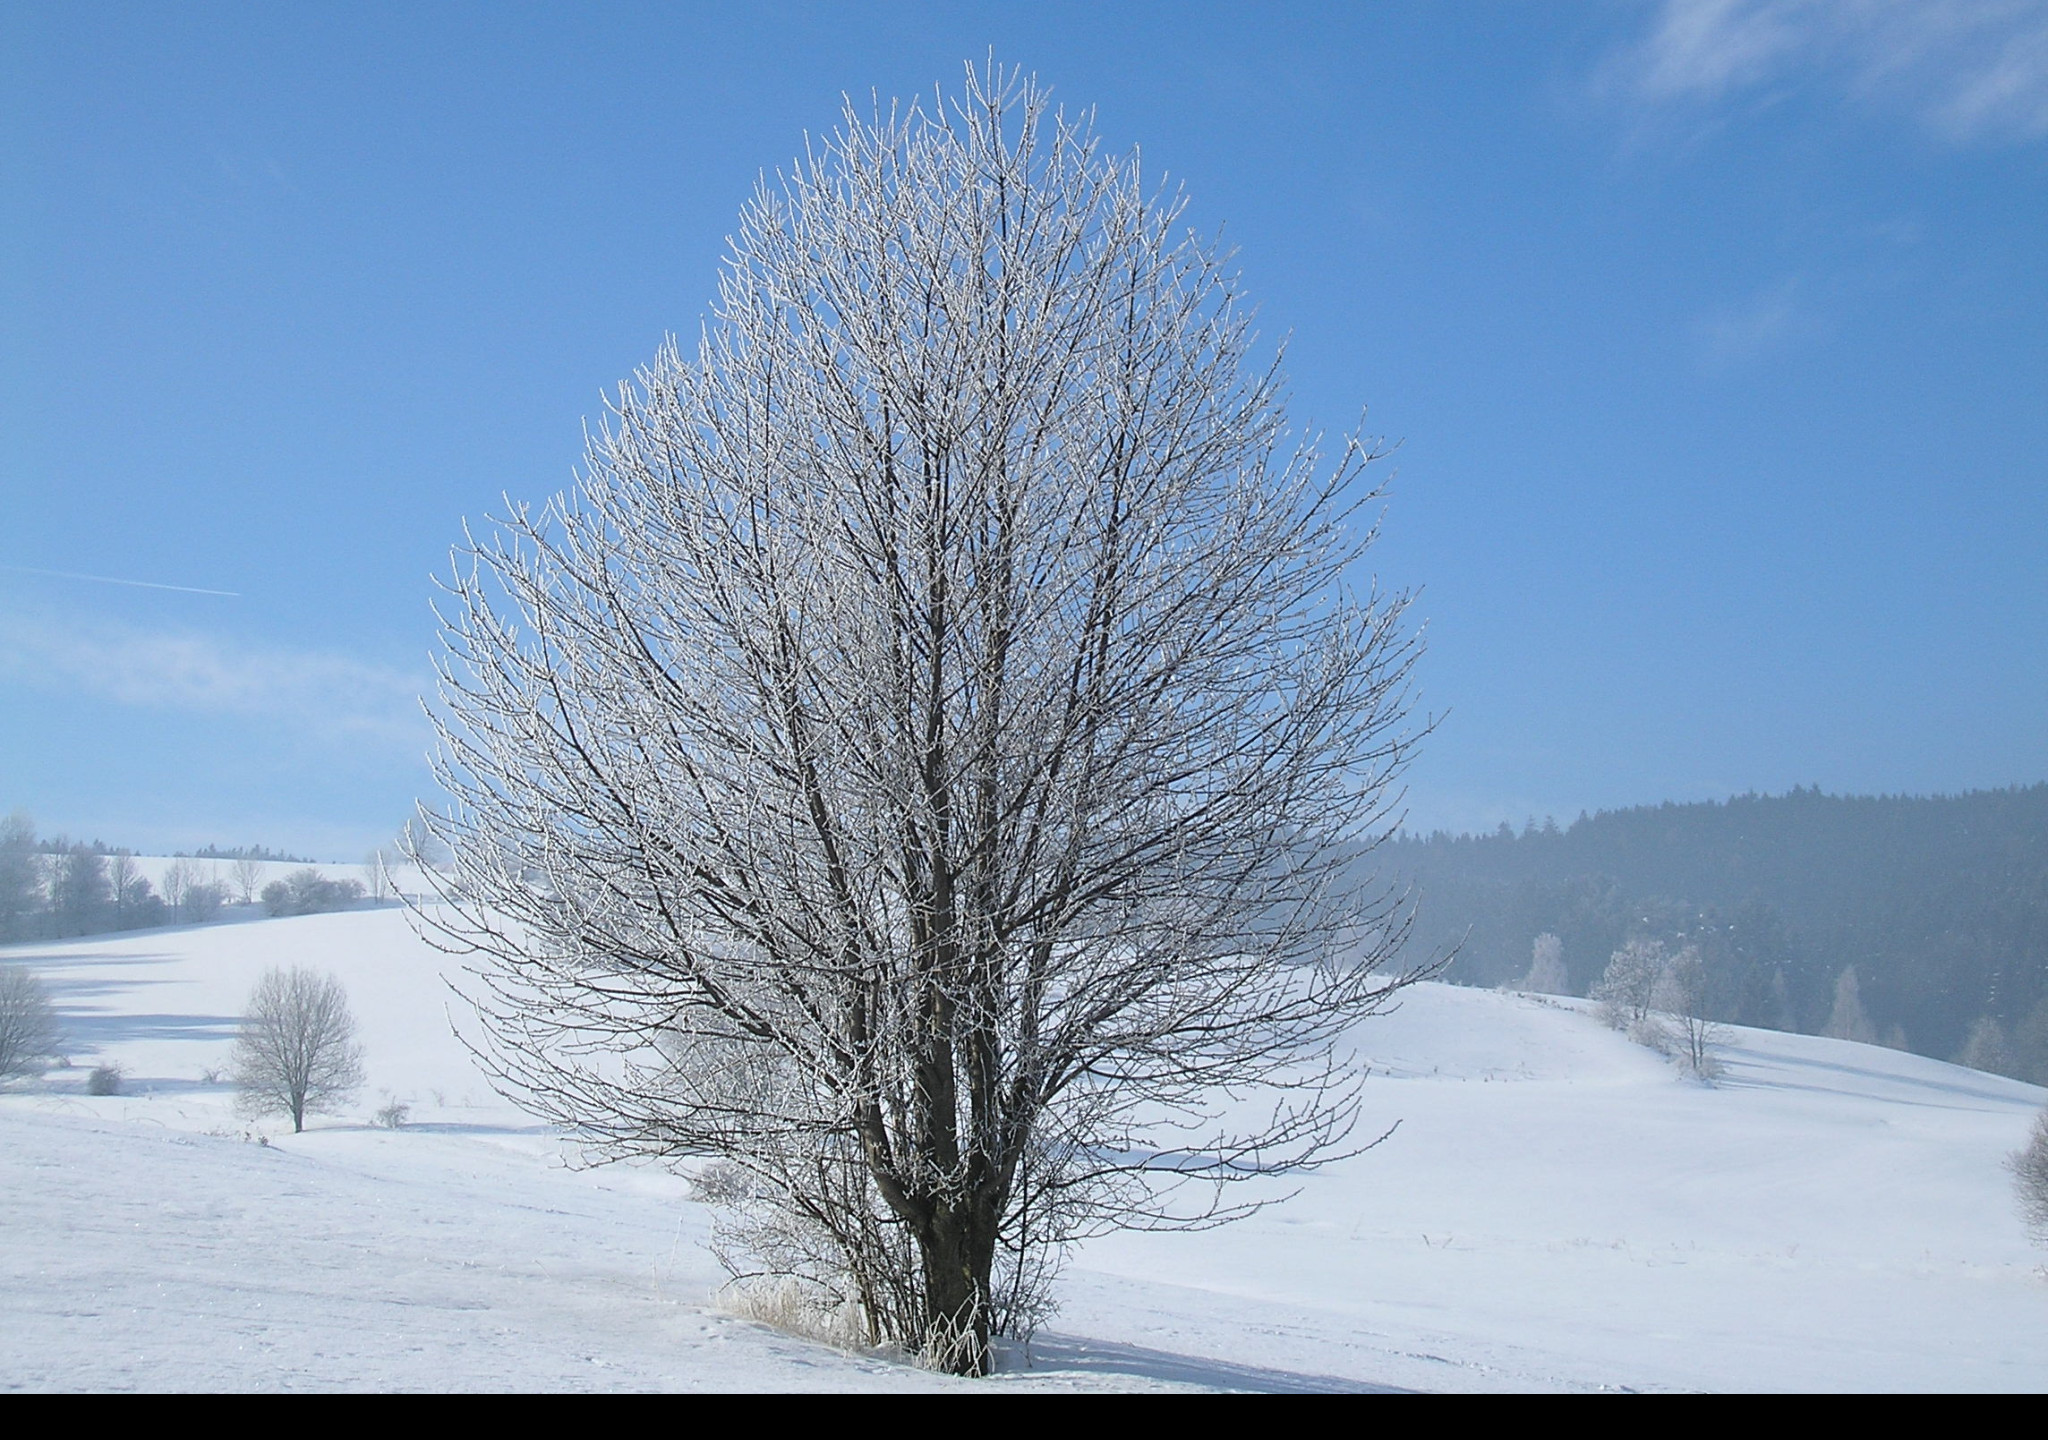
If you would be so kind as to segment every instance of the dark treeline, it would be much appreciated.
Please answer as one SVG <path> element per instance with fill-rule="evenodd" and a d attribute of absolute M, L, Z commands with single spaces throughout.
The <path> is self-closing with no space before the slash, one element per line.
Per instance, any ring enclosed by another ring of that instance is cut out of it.
<path fill-rule="evenodd" d="M 19 833 L 14 838 L 31 852 L 46 855 L 64 855 L 78 849 L 104 857 L 135 854 L 131 848 L 111 846 L 97 838 L 90 841 L 74 841 L 63 835 L 43 837 L 35 836 L 33 823 L 18 814 L 4 822 L 16 827 Z M 269 863 L 312 864 L 311 859 L 259 845 L 222 847 L 214 843 L 192 850 L 177 850 L 168 852 L 175 857 L 220 861 L 250 860 Z"/>
<path fill-rule="evenodd" d="M 209 844 L 196 850 L 182 850 L 171 852 L 176 856 L 199 859 L 232 861 L 237 860 L 299 864 L 313 864 L 308 858 L 270 849 L 261 845 L 228 847 Z"/>
<path fill-rule="evenodd" d="M 1418 889 L 1414 948 L 1457 951 L 1446 978 L 1475 985 L 1514 983 L 1530 970 L 1536 936 L 1558 936 L 1570 993 L 1585 995 L 1618 946 L 1637 938 L 1698 947 L 1708 966 L 1716 1018 L 1769 1028 L 1860 1035 L 1949 1060 L 1971 1053 L 1971 1062 L 2048 1082 L 2048 784 L 1935 798 L 1830 796 L 1816 790 L 1585 814 L 1566 829 L 1548 824 L 1478 836 L 1401 837 L 1373 858 Z"/>

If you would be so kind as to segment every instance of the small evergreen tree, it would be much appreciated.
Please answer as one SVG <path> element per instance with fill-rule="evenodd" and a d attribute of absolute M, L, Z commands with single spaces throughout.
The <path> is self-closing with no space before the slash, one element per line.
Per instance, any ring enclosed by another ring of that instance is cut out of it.
<path fill-rule="evenodd" d="M 1878 1033 L 1860 998 L 1860 990 L 1855 968 L 1851 966 L 1843 969 L 1837 978 L 1833 1003 L 1829 1018 L 1822 1032 L 1826 1036 L 1865 1043 L 1877 1043 Z"/>
<path fill-rule="evenodd" d="M 2015 1027 L 2011 1038 L 2010 1057 L 2011 1067 L 2006 1073 L 2035 1084 L 2048 1085 L 2048 996 L 2044 996 Z"/>
<path fill-rule="evenodd" d="M 2004 1075 L 2012 1074 L 2012 1057 L 2003 1027 L 1992 1016 L 1982 1016 L 1974 1024 L 1956 1063 L 1983 1072 Z"/>
<path fill-rule="evenodd" d="M 1542 994 L 1568 994 L 1570 989 L 1563 957 L 1562 942 L 1556 934 L 1544 933 L 1534 937 L 1531 966 L 1521 988 L 1531 993 Z"/>

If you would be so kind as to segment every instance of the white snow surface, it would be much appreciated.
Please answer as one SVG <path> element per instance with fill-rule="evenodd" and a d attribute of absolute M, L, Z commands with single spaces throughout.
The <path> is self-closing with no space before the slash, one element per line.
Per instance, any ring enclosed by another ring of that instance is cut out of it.
<path fill-rule="evenodd" d="M 582 1168 L 576 1147 L 492 1094 L 453 1032 L 465 1011 L 444 980 L 460 967 L 416 938 L 404 911 L 388 908 L 0 948 L 45 978 L 58 1003 L 72 1065 L 0 1093 L 0 1386 L 20 1390 L 428 1390 L 1421 1389 L 2048 1390 L 2048 1254 L 2028 1246 L 2005 1167 L 2048 1091 L 1915 1056 L 1823 1038 L 1731 1029 L 1720 1083 L 1703 1086 L 1596 1022 L 1581 1003 L 1425 984 L 1355 1032 L 1374 1130 L 1397 1126 L 1378 1147 L 1295 1183 L 1293 1197 L 1219 1231 L 1111 1236 L 1079 1247 L 1060 1285 L 1061 1314 L 990 1382 L 951 1381 L 883 1356 L 842 1353 L 724 1313 L 706 1214 L 681 1179 L 651 1165 Z M 360 1022 L 370 1083 L 348 1113 L 318 1119 L 304 1135 L 237 1117 L 228 1086 L 202 1077 L 227 1063 L 237 1013 L 264 967 L 297 962 L 337 973 Z M 126 1070 L 125 1094 L 87 1097 L 86 1070 L 107 1061 Z M 379 1129 L 368 1117 L 394 1096 L 413 1106 L 404 1129 Z"/>

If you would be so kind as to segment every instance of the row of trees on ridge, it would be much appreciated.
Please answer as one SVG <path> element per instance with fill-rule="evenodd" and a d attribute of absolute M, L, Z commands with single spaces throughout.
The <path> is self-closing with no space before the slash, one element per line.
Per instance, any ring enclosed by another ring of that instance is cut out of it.
<path fill-rule="evenodd" d="M 329 878 L 307 865 L 265 882 L 281 858 L 251 851 L 174 858 L 153 883 L 130 851 L 58 838 L 38 838 L 31 818 L 18 812 L 0 820 L 0 943 L 212 921 L 229 905 L 262 903 L 270 915 L 292 915 L 344 908 L 361 900 L 368 890 L 381 899 L 388 890 L 383 851 L 368 870 L 374 878 L 370 886 L 352 878 Z"/>

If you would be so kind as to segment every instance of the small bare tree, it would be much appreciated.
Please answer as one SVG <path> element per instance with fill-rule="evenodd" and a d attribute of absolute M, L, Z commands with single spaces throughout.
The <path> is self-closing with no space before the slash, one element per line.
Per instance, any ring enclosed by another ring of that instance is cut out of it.
<path fill-rule="evenodd" d="M 217 880 L 215 867 L 180 857 L 164 870 L 160 883 L 160 893 L 165 903 L 172 908 L 177 921 L 188 924 L 205 922 L 216 918 L 224 897 L 224 888 Z"/>
<path fill-rule="evenodd" d="M 112 903 L 118 917 L 132 905 L 139 887 L 147 884 L 134 862 L 131 853 L 125 850 L 117 850 L 106 860 L 106 872 Z"/>
<path fill-rule="evenodd" d="M 242 904 L 253 904 L 262 886 L 265 869 L 264 862 L 247 856 L 236 858 L 230 869 L 230 878 L 236 895 Z"/>
<path fill-rule="evenodd" d="M 55 1014 L 46 989 L 39 978 L 22 965 L 0 962 L 0 1079 L 36 1073 L 55 1050 L 57 1035 Z"/>
<path fill-rule="evenodd" d="M 296 1132 L 303 1130 L 306 1114 L 330 1110 L 345 1102 L 363 1082 L 361 1051 L 342 985 L 334 976 L 296 967 L 268 969 L 255 987 L 241 1023 L 233 1060 L 234 1079 L 246 1114 L 289 1113 Z"/>
<path fill-rule="evenodd" d="M 180 919 L 184 919 L 187 898 L 191 889 L 198 883 L 197 867 L 187 859 L 179 858 L 166 867 L 160 879 L 159 890 L 164 901 Z"/>
<path fill-rule="evenodd" d="M 390 872 L 391 857 L 382 847 L 370 851 L 364 861 L 365 883 L 369 899 L 380 904 L 392 897 L 392 884 Z"/>
<path fill-rule="evenodd" d="M 490 1062 L 501 1088 L 613 1155 L 720 1156 L 732 1170 L 707 1180 L 761 1270 L 810 1280 L 859 1307 L 869 1331 L 963 1374 L 986 1370 L 992 1328 L 1029 1325 L 1063 1246 L 1109 1226 L 1207 1223 L 1236 1212 L 1211 1185 L 1298 1170 L 1347 1151 L 1362 1077 L 1335 1042 L 1415 975 L 1378 973 L 1403 940 L 1406 913 L 1357 864 L 1388 832 L 1409 745 L 1407 597 L 1360 591 L 1371 447 L 1347 440 L 1332 463 L 1287 430 L 1277 361 L 1260 360 L 1233 273 L 1140 178 L 1028 82 L 990 70 L 955 103 L 859 115 L 744 210 L 711 323 L 691 355 L 670 344 L 619 398 L 573 497 L 512 515 L 463 552 L 445 615 L 440 775 L 452 805 L 432 826 L 454 855 L 426 924 L 474 954 Z"/>
<path fill-rule="evenodd" d="M 1710 1018 L 1710 974 L 1698 946 L 1687 945 L 1667 961 L 1660 980 L 1659 1006 L 1674 1021 L 1677 1058 L 1689 1073 L 1702 1080 L 1713 1080 L 1723 1069 L 1712 1051 L 1725 1041 L 1725 1030 Z"/>

